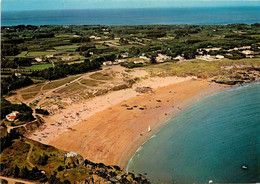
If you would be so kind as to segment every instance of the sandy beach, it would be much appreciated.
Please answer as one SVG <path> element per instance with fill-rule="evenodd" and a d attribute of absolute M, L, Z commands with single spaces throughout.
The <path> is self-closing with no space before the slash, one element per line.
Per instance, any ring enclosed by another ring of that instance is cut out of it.
<path fill-rule="evenodd" d="M 39 130 L 35 132 L 29 137 L 36 140 L 40 139 L 41 142 L 52 145 L 63 150 L 76 152 L 80 154 L 85 158 L 97 163 L 101 162 L 107 164 L 118 165 L 125 169 L 128 162 L 137 149 L 163 125 L 170 119 L 179 113 L 186 107 L 200 98 L 213 93 L 222 89 L 222 87 L 211 83 L 205 80 L 190 78 L 169 77 L 165 78 L 149 78 L 139 83 L 132 88 L 113 92 L 107 94 L 79 104 L 74 104 L 61 112 L 45 119 L 47 123 Z M 146 94 L 137 93 L 134 88 L 138 86 L 148 86 L 153 88 L 153 92 Z M 151 131 L 147 132 L 150 125 Z M 54 122 L 60 122 L 60 125 Z"/>

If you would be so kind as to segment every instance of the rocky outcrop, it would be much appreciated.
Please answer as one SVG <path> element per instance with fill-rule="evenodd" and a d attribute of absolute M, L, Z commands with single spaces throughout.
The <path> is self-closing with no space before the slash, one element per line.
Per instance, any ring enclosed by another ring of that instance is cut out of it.
<path fill-rule="evenodd" d="M 230 85 L 234 85 L 238 84 L 247 83 L 251 82 L 260 81 L 260 69 L 258 68 L 246 68 L 248 69 L 240 70 L 236 70 L 231 72 L 231 74 L 225 75 L 220 75 L 216 77 L 212 81 L 217 83 Z"/>

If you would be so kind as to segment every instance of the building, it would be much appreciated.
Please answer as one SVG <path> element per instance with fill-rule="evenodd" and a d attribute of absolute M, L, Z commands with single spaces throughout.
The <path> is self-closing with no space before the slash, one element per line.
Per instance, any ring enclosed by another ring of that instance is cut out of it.
<path fill-rule="evenodd" d="M 247 50 L 251 49 L 251 46 L 242 46 L 244 47 L 239 47 L 238 50 Z"/>
<path fill-rule="evenodd" d="M 216 57 L 215 55 L 216 59 L 224 59 L 224 56 L 222 55 L 216 55 Z"/>
<path fill-rule="evenodd" d="M 15 73 L 15 76 L 19 78 L 23 77 L 22 76 L 22 74 L 20 73 Z"/>
<path fill-rule="evenodd" d="M 159 62 L 164 62 L 173 58 L 170 56 L 165 55 L 161 54 L 157 54 L 159 55 L 156 57 L 156 62 L 161 63 Z"/>
<path fill-rule="evenodd" d="M 72 57 L 64 57 L 63 56 L 62 61 L 68 61 L 72 59 Z"/>
<path fill-rule="evenodd" d="M 213 47 L 215 48 L 204 48 L 204 50 L 208 52 L 213 51 L 217 51 L 221 49 L 222 48 Z"/>
<path fill-rule="evenodd" d="M 185 58 L 179 55 L 180 56 L 175 57 L 174 59 L 181 61 L 184 61 L 185 59 Z"/>
<path fill-rule="evenodd" d="M 46 55 L 46 58 L 53 58 L 55 56 L 53 55 Z"/>
<path fill-rule="evenodd" d="M 208 61 L 211 61 L 217 59 L 216 56 L 206 55 L 198 55 L 200 56 L 196 56 L 196 60 L 197 59 Z"/>
<path fill-rule="evenodd" d="M 138 58 L 143 59 L 148 61 L 152 60 L 146 56 L 144 55 L 146 54 L 143 54 Z"/>
<path fill-rule="evenodd" d="M 19 113 L 18 111 L 12 111 L 10 114 L 6 115 L 6 119 L 9 121 L 13 122 L 16 118 Z"/>
<path fill-rule="evenodd" d="M 104 62 L 103 63 L 104 66 L 109 66 L 113 65 L 112 61 L 106 61 Z"/>
<path fill-rule="evenodd" d="M 135 59 L 134 64 L 142 64 L 146 62 L 143 60 L 136 60 Z"/>
<path fill-rule="evenodd" d="M 254 54 L 254 51 L 248 50 L 244 50 L 240 53 L 242 53 L 246 55 L 250 55 Z"/>
<path fill-rule="evenodd" d="M 246 58 L 254 58 L 254 55 L 250 54 L 251 55 L 246 55 Z"/>
<path fill-rule="evenodd" d="M 41 59 L 43 58 L 37 57 L 34 59 L 38 62 L 42 62 L 43 60 Z"/>

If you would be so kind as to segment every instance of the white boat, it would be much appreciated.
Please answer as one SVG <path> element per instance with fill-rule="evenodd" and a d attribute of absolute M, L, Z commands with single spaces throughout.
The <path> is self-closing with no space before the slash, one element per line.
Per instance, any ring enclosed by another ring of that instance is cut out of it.
<path fill-rule="evenodd" d="M 151 128 L 149 124 L 148 131 L 149 133 L 151 130 Z"/>
<path fill-rule="evenodd" d="M 248 168 L 247 165 L 242 165 L 241 168 L 245 170 L 249 169 Z"/>

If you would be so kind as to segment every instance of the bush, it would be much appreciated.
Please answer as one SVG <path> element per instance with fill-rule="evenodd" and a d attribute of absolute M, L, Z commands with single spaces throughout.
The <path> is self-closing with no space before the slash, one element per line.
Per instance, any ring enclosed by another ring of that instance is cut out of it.
<path fill-rule="evenodd" d="M 49 115 L 49 112 L 47 110 L 41 109 L 35 109 L 35 112 L 38 114 Z"/>

